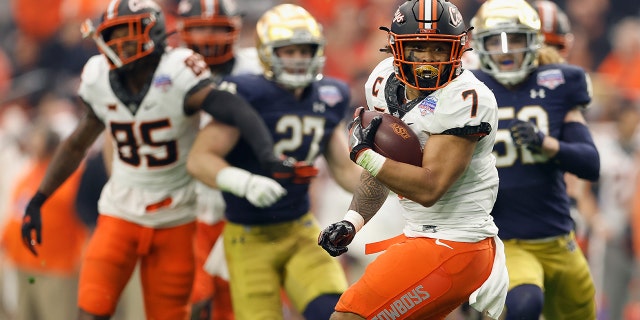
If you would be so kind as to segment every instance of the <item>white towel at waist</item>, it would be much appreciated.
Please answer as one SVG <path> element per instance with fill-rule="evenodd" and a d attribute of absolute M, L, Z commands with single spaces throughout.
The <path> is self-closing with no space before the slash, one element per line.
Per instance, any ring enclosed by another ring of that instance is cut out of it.
<path fill-rule="evenodd" d="M 230 277 L 226 262 L 223 237 L 222 234 L 217 240 L 205 262 L 203 267 L 206 272 L 212 275 L 220 277 L 228 281 Z"/>
<path fill-rule="evenodd" d="M 506 266 L 506 260 L 504 250 L 504 244 L 498 236 L 495 236 L 494 239 L 496 247 L 496 252 L 492 269 L 490 274 L 486 281 L 476 290 L 469 296 L 469 304 L 475 309 L 486 314 L 493 319 L 498 319 L 504 308 L 509 282 L 508 272 Z"/>

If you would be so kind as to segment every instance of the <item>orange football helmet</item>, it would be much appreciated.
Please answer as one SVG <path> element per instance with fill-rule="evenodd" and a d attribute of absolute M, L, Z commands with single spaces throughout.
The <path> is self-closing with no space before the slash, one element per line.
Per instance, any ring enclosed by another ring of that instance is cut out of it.
<path fill-rule="evenodd" d="M 554 2 L 547 0 L 539 0 L 534 2 L 534 5 L 538 12 L 541 23 L 541 28 L 544 38 L 544 43 L 550 46 L 557 48 L 564 57 L 566 57 L 572 46 L 574 37 L 571 31 L 569 19 L 563 10 Z"/>
<path fill-rule="evenodd" d="M 112 69 L 124 66 L 147 56 L 154 52 L 163 52 L 166 45 L 165 19 L 160 6 L 152 0 L 112 0 L 103 14 L 102 19 L 96 30 L 95 39 L 101 52 L 107 57 Z M 118 37 L 111 37 L 115 29 L 126 28 L 128 32 L 126 36 Z"/>
<path fill-rule="evenodd" d="M 451 2 L 444 0 L 410 0 L 399 6 L 394 15 L 390 28 L 380 28 L 388 32 L 388 44 L 393 55 L 396 77 L 407 86 L 424 91 L 432 91 L 444 87 L 458 75 L 462 72 L 462 64 L 461 59 L 463 52 L 469 49 L 468 29 L 458 8 Z M 450 42 L 452 46 L 449 61 L 441 62 L 411 61 L 405 58 L 404 48 L 409 42 Z"/>
<path fill-rule="evenodd" d="M 178 29 L 181 39 L 188 47 L 202 55 L 209 66 L 222 64 L 231 60 L 234 56 L 234 47 L 239 35 L 242 23 L 241 17 L 238 11 L 235 0 L 181 0 L 178 6 L 178 12 L 181 17 L 178 23 Z M 206 28 L 219 31 L 201 34 L 196 30 Z"/>

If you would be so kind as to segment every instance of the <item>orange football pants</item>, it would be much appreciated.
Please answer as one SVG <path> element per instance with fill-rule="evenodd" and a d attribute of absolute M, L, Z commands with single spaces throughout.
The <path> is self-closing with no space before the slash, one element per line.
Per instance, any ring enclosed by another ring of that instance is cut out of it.
<path fill-rule="evenodd" d="M 162 320 L 188 319 L 190 313 L 189 304 L 189 296 L 192 288 L 194 277 L 195 260 L 193 247 L 195 230 L 195 222 L 168 228 L 150 228 L 110 216 L 100 215 L 96 228 L 88 245 L 81 269 L 78 302 L 81 309 L 93 315 L 105 316 L 113 314 L 120 296 L 132 273 L 137 262 L 140 261 L 140 276 L 147 319 Z"/>
<path fill-rule="evenodd" d="M 196 227 L 195 251 L 196 263 L 196 267 L 195 280 L 190 300 L 192 304 L 206 300 L 211 300 L 212 310 L 210 320 L 233 320 L 234 318 L 228 281 L 220 277 L 211 275 L 204 270 L 203 266 L 211 251 L 223 230 L 225 222 L 219 221 L 212 225 L 198 221 Z"/>
<path fill-rule="evenodd" d="M 408 238 L 403 235 L 399 242 L 389 247 L 367 267 L 363 276 L 342 295 L 335 309 L 337 311 L 354 313 L 373 320 L 394 319 L 443 319 L 457 307 L 466 301 L 471 293 L 481 286 L 490 274 L 495 256 L 495 243 L 491 237 L 476 243 L 467 243 L 427 238 Z"/>

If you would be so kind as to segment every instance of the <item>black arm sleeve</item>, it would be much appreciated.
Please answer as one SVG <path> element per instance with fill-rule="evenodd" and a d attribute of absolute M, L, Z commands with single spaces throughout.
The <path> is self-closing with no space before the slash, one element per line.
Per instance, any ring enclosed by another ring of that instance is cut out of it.
<path fill-rule="evenodd" d="M 600 166 L 599 154 L 590 134 L 589 130 L 584 124 L 577 122 L 569 122 L 564 124 L 563 131 L 560 141 L 560 148 L 555 158 L 560 168 L 577 176 L 583 179 L 594 181 L 598 180 L 599 176 Z"/>
<path fill-rule="evenodd" d="M 239 96 L 228 92 L 214 89 L 208 95 L 203 102 L 202 109 L 219 121 L 237 127 L 240 131 L 242 136 L 252 149 L 263 166 L 278 158 L 273 153 L 274 142 L 270 132 L 263 120 L 256 110 L 245 100 Z"/>

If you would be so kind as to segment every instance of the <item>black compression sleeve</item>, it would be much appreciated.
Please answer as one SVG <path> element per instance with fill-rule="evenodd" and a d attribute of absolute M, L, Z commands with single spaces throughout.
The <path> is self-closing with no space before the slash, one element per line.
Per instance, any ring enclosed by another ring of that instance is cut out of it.
<path fill-rule="evenodd" d="M 581 178 L 593 181 L 596 181 L 599 177 L 600 164 L 598 151 L 593 141 L 589 130 L 584 124 L 577 122 L 569 122 L 564 124 L 563 131 L 560 141 L 560 148 L 554 159 L 558 162 L 559 167 L 568 172 L 572 173 Z"/>
<path fill-rule="evenodd" d="M 256 110 L 244 99 L 229 92 L 213 89 L 207 96 L 203 102 L 202 109 L 219 121 L 237 127 L 240 131 L 242 136 L 252 149 L 262 164 L 266 163 L 270 160 L 277 159 L 273 153 L 273 139 L 271 134 L 263 120 Z"/>

